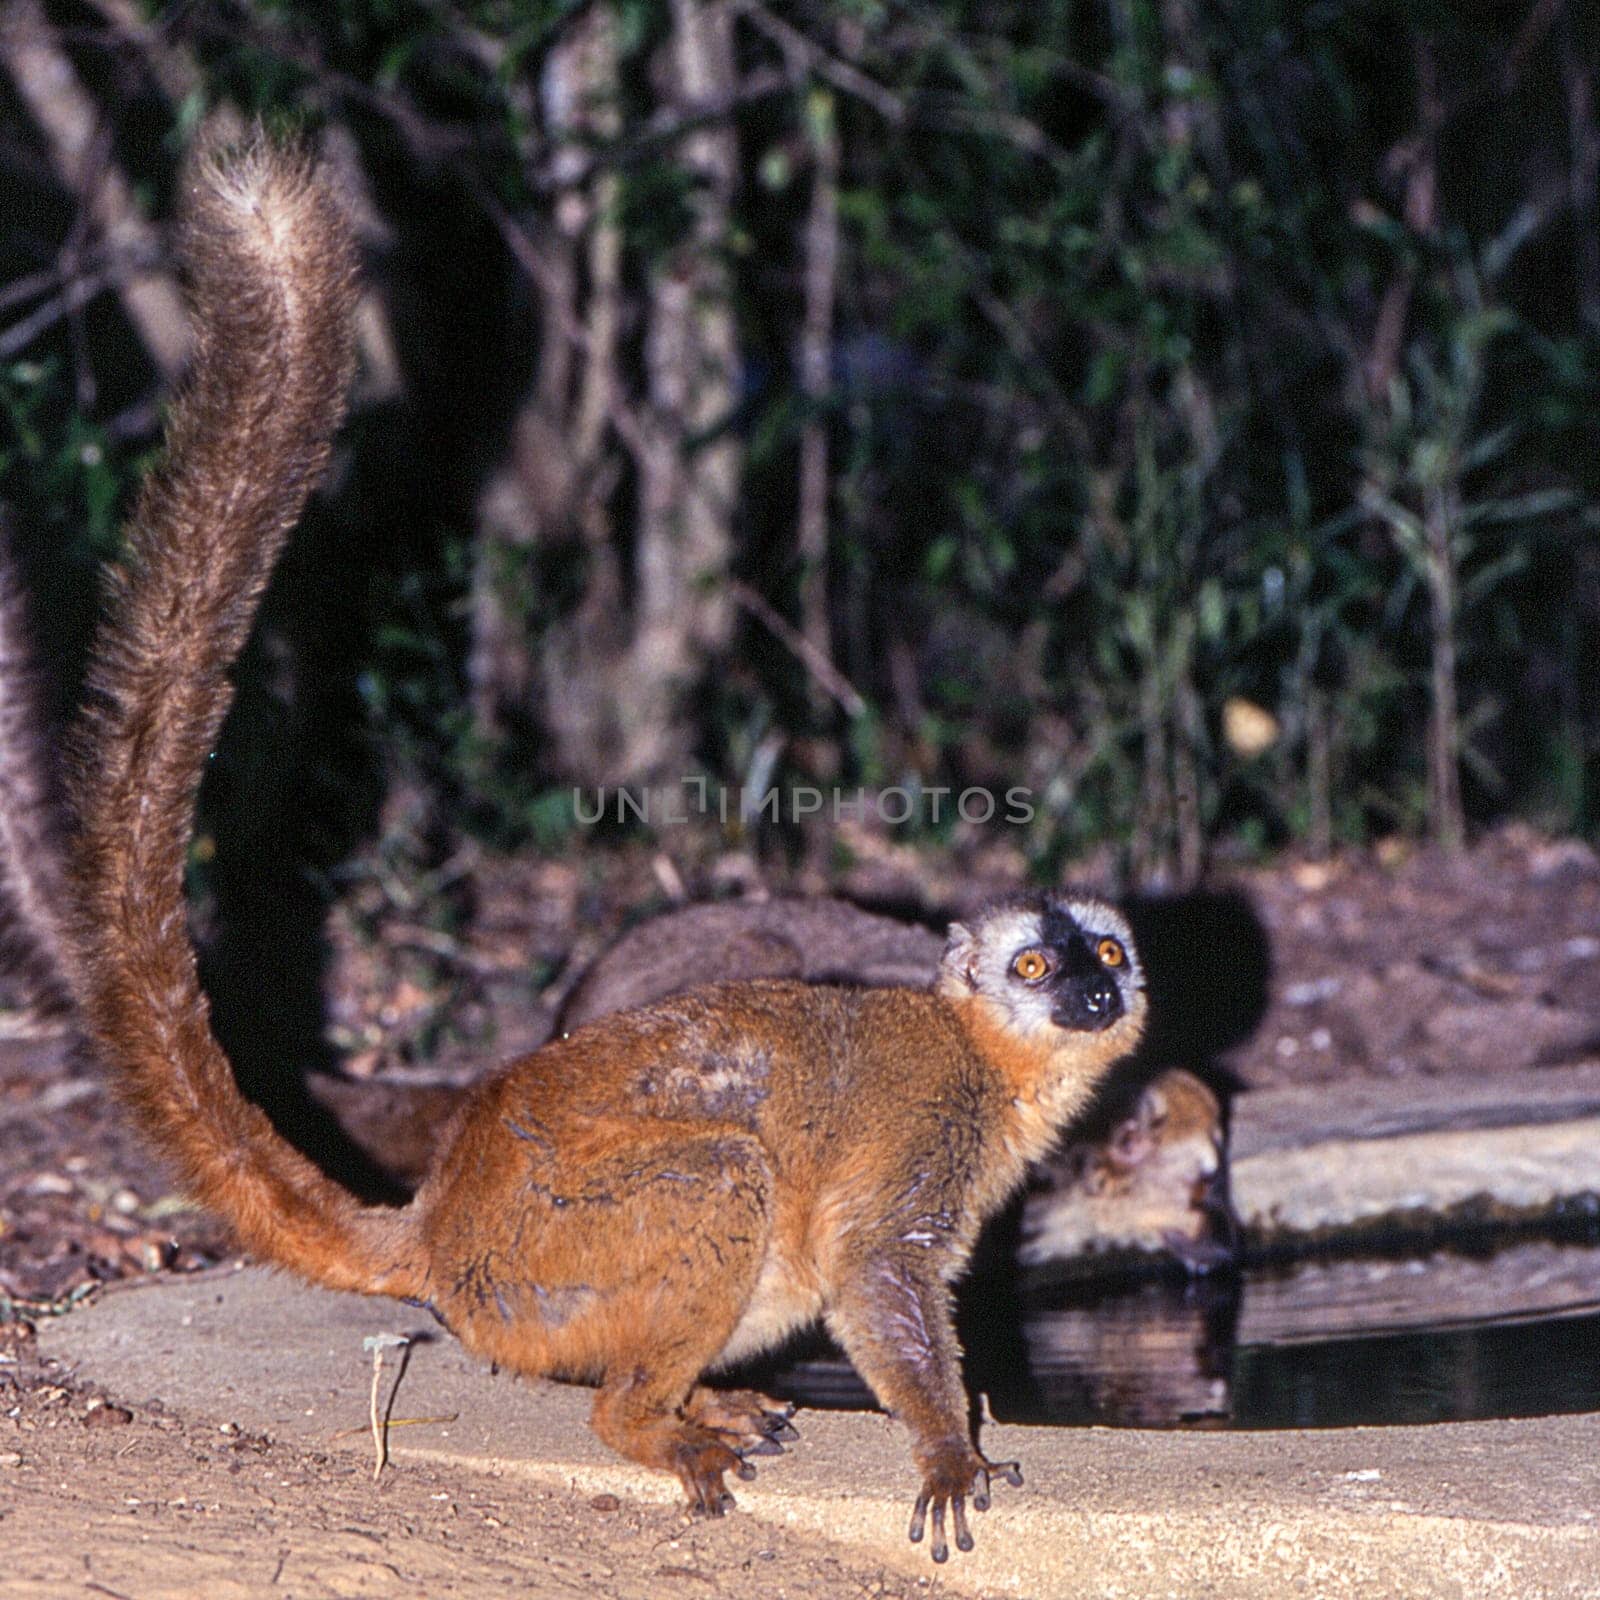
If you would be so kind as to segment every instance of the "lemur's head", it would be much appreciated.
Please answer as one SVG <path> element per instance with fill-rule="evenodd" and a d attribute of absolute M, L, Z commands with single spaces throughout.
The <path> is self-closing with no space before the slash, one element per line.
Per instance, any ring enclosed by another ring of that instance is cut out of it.
<path fill-rule="evenodd" d="M 1142 1032 L 1146 1008 L 1144 978 L 1128 925 L 1121 913 L 1103 900 L 1064 891 L 1006 899 L 951 927 L 935 988 L 948 999 L 979 999 L 992 1022 L 1022 1043 L 1047 1049 L 1092 1047 L 1086 1053 L 1106 1066 L 1133 1048 Z"/>

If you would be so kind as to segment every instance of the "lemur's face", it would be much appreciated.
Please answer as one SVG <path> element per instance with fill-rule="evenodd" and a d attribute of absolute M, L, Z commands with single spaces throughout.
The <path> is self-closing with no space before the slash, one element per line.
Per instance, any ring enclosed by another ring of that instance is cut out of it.
<path fill-rule="evenodd" d="M 953 995 L 965 991 L 982 995 L 996 1006 L 1010 1027 L 1029 1035 L 1046 1026 L 1071 1033 L 1101 1033 L 1121 1025 L 1136 1030 L 1142 1022 L 1145 1004 L 1143 976 L 1126 921 L 1116 909 L 1100 900 L 1051 892 L 1033 899 L 1003 902 L 952 928 L 941 969 L 941 987 Z"/>

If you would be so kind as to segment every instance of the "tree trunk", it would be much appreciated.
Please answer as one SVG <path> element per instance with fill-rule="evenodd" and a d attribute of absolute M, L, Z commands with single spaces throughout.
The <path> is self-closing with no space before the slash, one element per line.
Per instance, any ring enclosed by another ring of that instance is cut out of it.
<path fill-rule="evenodd" d="M 804 243 L 804 309 L 798 373 L 807 413 L 801 430 L 798 493 L 797 552 L 801 565 L 800 611 L 802 633 L 815 657 L 832 665 L 828 569 L 828 509 L 829 495 L 828 422 L 823 410 L 829 390 L 839 250 L 838 191 L 840 148 L 833 103 L 829 95 L 817 90 L 809 105 L 814 154 L 812 196 Z M 813 677 L 810 692 L 814 712 L 822 710 L 826 700 L 821 685 Z"/>
<path fill-rule="evenodd" d="M 565 234 L 588 234 L 581 318 L 569 255 L 551 274 L 568 345 L 582 354 L 581 369 L 549 413 L 571 468 L 563 508 L 564 536 L 581 541 L 587 565 L 584 592 L 575 613 L 546 636 L 542 657 L 543 711 L 558 767 L 574 779 L 600 786 L 674 778 L 692 754 L 695 731 L 688 704 L 710 660 L 727 645 L 733 616 L 728 581 L 740 464 L 738 441 L 723 429 L 735 406 L 739 356 L 724 252 L 737 169 L 736 136 L 723 118 L 696 127 L 677 146 L 678 162 L 694 182 L 691 225 L 682 239 L 650 265 L 642 317 L 644 393 L 636 403 L 624 395 L 617 346 L 624 322 L 622 239 L 613 214 L 617 182 L 600 163 L 586 193 L 568 189 L 557 210 Z M 674 0 L 672 33 L 662 57 L 663 110 L 691 127 L 705 107 L 732 104 L 736 84 L 731 15 L 721 0 Z M 617 49 L 613 11 L 596 4 L 576 24 L 559 99 L 592 139 L 616 135 Z M 620 470 L 609 447 L 617 440 L 633 459 L 637 489 L 631 585 L 621 564 L 607 509 Z"/>
<path fill-rule="evenodd" d="M 607 459 L 617 382 L 615 367 L 621 242 L 614 215 L 615 177 L 602 171 L 586 186 L 577 180 L 589 163 L 589 143 L 617 133 L 615 20 L 610 7 L 597 4 L 580 15 L 546 61 L 539 88 L 546 135 L 555 148 L 551 171 L 556 183 L 570 182 L 553 210 L 520 236 L 521 252 L 539 294 L 542 311 L 538 365 L 505 462 L 481 495 L 471 594 L 470 692 L 475 730 L 481 743 L 492 748 L 516 721 L 542 717 L 555 745 L 557 767 L 575 776 L 597 781 L 594 753 L 603 747 L 611 692 L 606 675 L 627 639 L 620 629 L 622 583 L 606 514 L 606 486 L 616 475 Z M 551 630 L 535 660 L 526 574 L 533 546 L 581 540 L 588 558 L 584 594 L 574 619 Z"/>
<path fill-rule="evenodd" d="M 39 687 L 38 660 L 29 635 L 16 563 L 4 528 L 0 525 L 0 974 L 19 980 L 23 998 L 47 1011 L 66 1011 L 72 992 L 70 965 L 60 920 L 65 902 L 65 846 L 61 825 L 64 806 L 48 756 L 49 734 Z"/>
<path fill-rule="evenodd" d="M 724 252 L 737 167 L 735 134 L 725 122 L 704 127 L 684 138 L 680 161 L 695 183 L 692 226 L 677 247 L 655 263 L 650 282 L 645 357 L 647 381 L 635 563 L 636 634 L 617 685 L 616 715 L 620 741 L 614 764 L 618 778 L 670 775 L 691 753 L 694 731 L 686 716 L 686 700 L 710 657 L 725 648 L 731 633 L 731 602 L 727 585 L 732 546 L 732 525 L 741 464 L 738 443 L 731 433 L 718 433 L 733 411 L 738 375 L 737 343 Z M 700 105 L 729 103 L 735 84 L 731 13 L 719 0 L 673 0 L 668 106 L 687 121 Z"/>

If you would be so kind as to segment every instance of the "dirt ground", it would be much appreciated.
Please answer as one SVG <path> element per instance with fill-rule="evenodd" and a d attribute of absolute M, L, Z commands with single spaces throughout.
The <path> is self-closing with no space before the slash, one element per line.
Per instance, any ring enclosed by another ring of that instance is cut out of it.
<path fill-rule="evenodd" d="M 1403 849 L 1252 872 L 1239 880 L 1266 926 L 1273 971 L 1267 1014 L 1230 1062 L 1246 1086 L 1330 1082 L 1349 1076 L 1387 1077 L 1561 1066 L 1600 1058 L 1600 859 L 1581 841 L 1545 839 L 1511 826 L 1454 860 Z"/>
<path fill-rule="evenodd" d="M 375 1484 L 369 1459 L 347 1451 L 315 1452 L 159 1411 L 134 1412 L 52 1370 L 12 1338 L 0 1350 L 17 1358 L 0 1366 L 0 1594 L 6 1600 L 94 1594 L 120 1600 L 244 1600 L 248 1597 L 447 1596 L 515 1592 L 532 1600 L 602 1595 L 619 1600 L 744 1593 L 813 1600 L 855 1596 L 896 1600 L 952 1592 L 933 1575 L 919 1581 L 843 1559 L 825 1542 L 734 1514 L 713 1523 L 603 1494 L 585 1497 L 541 1490 L 517 1480 L 442 1472 L 411 1460 Z"/>
<path fill-rule="evenodd" d="M 562 1497 L 488 1479 L 469 1482 L 414 1468 L 375 1487 L 355 1460 L 217 1432 L 213 1423 L 123 1408 L 35 1358 L 29 1329 L 122 1278 L 200 1270 L 228 1257 L 225 1231 L 183 1204 L 58 1027 L 0 1010 L 0 1548 L 0 1595 L 320 1595 L 480 1593 L 514 1585 L 529 1595 L 760 1592 L 800 1596 L 929 1594 L 950 1581 L 851 1568 L 822 1544 L 739 1517 L 708 1527 L 664 1511 Z M 1233 871 L 1222 882 L 1243 898 L 1260 941 L 1263 1007 L 1219 1064 L 1240 1087 L 1550 1065 L 1600 1056 L 1600 861 L 1587 846 L 1512 828 L 1487 838 L 1456 862 L 1408 848 Z M 512 864 L 482 878 L 468 920 L 441 932 L 383 904 L 347 904 L 332 926 L 331 1033 L 348 1066 L 315 1086 L 360 1142 L 402 1172 L 417 1168 L 441 1104 L 486 1060 L 539 1041 L 561 986 L 645 902 L 667 903 L 683 886 L 673 864 L 642 856 L 611 865 Z M 890 855 L 858 865 L 836 889 L 938 920 L 971 894 L 956 883 L 1006 887 L 1007 863 L 931 873 Z M 693 876 L 696 895 L 716 887 L 715 875 Z"/>

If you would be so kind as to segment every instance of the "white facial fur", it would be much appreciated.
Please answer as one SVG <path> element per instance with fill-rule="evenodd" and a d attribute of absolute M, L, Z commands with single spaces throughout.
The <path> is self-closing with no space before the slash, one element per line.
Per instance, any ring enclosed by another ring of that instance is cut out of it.
<path fill-rule="evenodd" d="M 1012 963 L 1021 951 L 1045 943 L 1041 904 L 1003 902 L 962 923 L 952 924 L 935 987 L 952 999 L 979 993 L 996 1006 L 1009 1028 L 1026 1037 L 1042 1029 L 1063 1032 L 1051 1019 L 1052 998 L 1046 986 L 1033 987 L 1012 976 Z M 1116 908 L 1098 899 L 1063 894 L 1049 896 L 1048 905 L 1072 918 L 1092 947 L 1105 937 L 1117 940 L 1126 955 L 1122 966 L 1106 969 L 1116 981 L 1122 997 L 1125 1019 L 1142 1015 L 1144 979 L 1128 922 Z"/>

